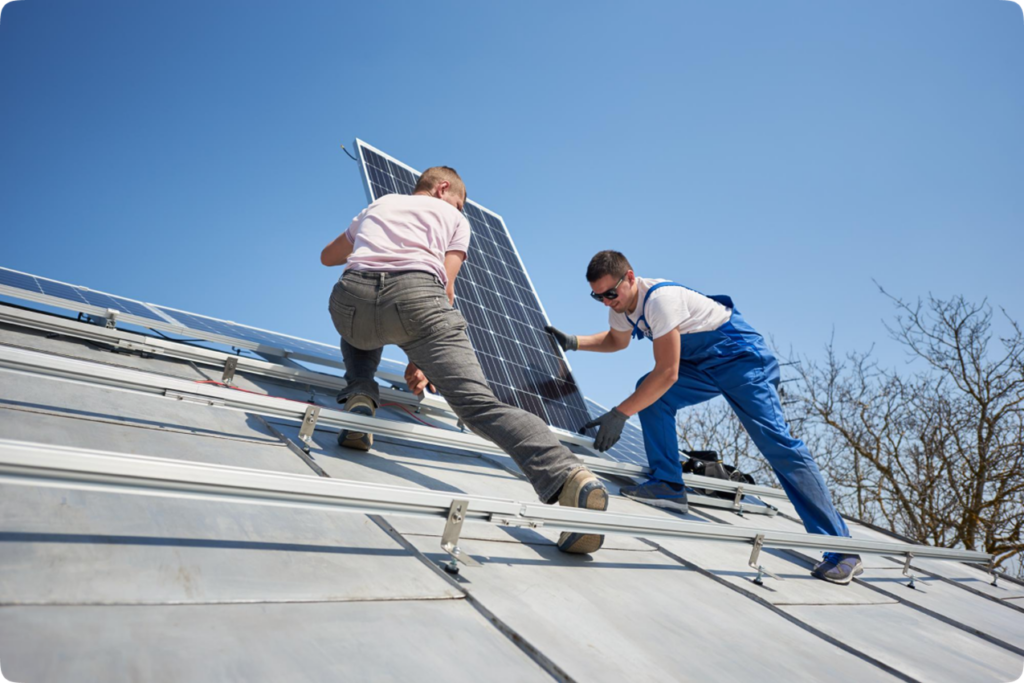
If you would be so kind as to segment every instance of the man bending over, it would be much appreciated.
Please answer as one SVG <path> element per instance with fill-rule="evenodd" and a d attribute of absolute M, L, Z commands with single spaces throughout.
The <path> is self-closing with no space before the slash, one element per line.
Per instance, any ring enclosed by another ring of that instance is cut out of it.
<path fill-rule="evenodd" d="M 627 418 L 638 413 L 652 476 L 646 483 L 620 489 L 623 495 L 654 506 L 687 511 L 675 421 L 677 410 L 723 395 L 762 454 L 767 458 L 809 533 L 848 537 L 848 528 L 832 504 L 830 493 L 804 442 L 792 436 L 786 423 L 777 391 L 780 376 L 778 363 L 761 336 L 745 321 L 728 296 L 707 296 L 673 282 L 636 277 L 625 255 L 615 251 L 601 251 L 592 258 L 586 274 L 594 298 L 609 308 L 609 331 L 587 336 L 570 336 L 552 327 L 546 328 L 564 349 L 609 352 L 625 349 L 632 339 L 652 339 L 655 368 L 637 383 L 635 392 L 618 406 L 586 426 L 600 428 L 594 444 L 600 452 L 611 448 L 618 440 Z M 827 553 L 811 573 L 820 579 L 845 584 L 862 571 L 860 556 Z"/>
<path fill-rule="evenodd" d="M 543 503 L 605 511 L 609 500 L 605 487 L 554 435 L 540 417 L 502 403 L 492 394 L 467 335 L 465 319 L 454 307 L 454 282 L 467 254 L 472 228 L 461 211 L 466 200 L 466 188 L 455 170 L 444 166 L 426 169 L 411 195 L 389 194 L 373 202 L 354 219 L 348 229 L 323 249 L 320 262 L 327 266 L 347 265 L 331 295 L 328 308 L 340 337 L 347 385 L 338 398 L 347 411 L 372 417 L 379 402 L 379 388 L 374 379 L 384 345 L 398 344 L 411 360 L 405 374 L 411 390 L 420 395 L 428 383 L 434 385 L 463 422 L 498 445 L 516 461 Z M 603 535 L 562 532 L 557 546 L 569 553 L 594 553 L 603 543 Z M 372 445 L 372 434 L 344 430 L 339 437 L 340 445 L 366 451 Z"/>

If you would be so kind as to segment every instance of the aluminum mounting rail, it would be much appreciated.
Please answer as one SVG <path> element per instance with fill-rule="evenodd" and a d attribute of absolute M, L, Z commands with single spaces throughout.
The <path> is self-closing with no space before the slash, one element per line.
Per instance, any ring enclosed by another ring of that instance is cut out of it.
<path fill-rule="evenodd" d="M 20 309 L 0 304 L 0 322 L 112 345 L 122 349 L 144 353 L 160 354 L 222 369 L 230 361 L 240 371 L 280 380 L 316 385 L 338 390 L 345 386 L 344 380 L 333 376 L 256 359 L 244 357 L 164 339 L 137 334 L 120 329 L 108 329 L 53 315 Z M 618 476 L 645 478 L 650 474 L 651 468 L 615 461 L 595 451 L 592 438 L 552 428 L 552 432 L 560 441 L 583 447 L 591 456 L 581 456 L 592 470 Z M 738 501 L 744 495 L 787 500 L 781 489 L 753 484 L 747 484 L 691 474 L 685 477 L 688 484 L 728 494 Z M 452 415 L 452 409 L 442 397 L 427 394 L 421 399 L 408 392 L 382 387 L 382 395 L 389 400 Z M 709 499 L 709 506 L 735 508 L 735 504 L 720 503 L 720 499 Z M 396 376 L 378 373 L 382 379 L 393 382 L 404 381 Z"/>
<path fill-rule="evenodd" d="M 127 388 L 135 390 L 271 416 L 301 421 L 307 404 L 268 396 L 262 396 L 142 371 L 118 367 L 0 345 L 0 366 L 15 370 Z M 468 451 L 505 454 L 491 442 L 471 434 L 400 423 L 322 408 L 319 417 L 320 423 L 338 428 L 353 428 L 395 438 L 409 439 Z M 718 498 L 690 496 L 694 503 L 758 514 L 774 514 L 774 508 L 741 503 L 742 495 L 786 499 L 785 492 L 771 487 L 743 484 L 714 478 L 689 475 L 685 478 L 689 485 L 734 495 L 734 502 Z M 644 478 L 651 473 L 650 468 L 593 456 L 579 456 L 592 471 L 624 477 Z M 274 368 L 277 378 L 302 372 L 300 382 L 328 376 L 257 360 L 239 358 L 239 368 Z M 186 349 L 174 349 L 176 354 L 201 354 L 209 360 L 219 355 L 231 358 L 235 356 L 137 335 L 146 346 L 162 342 L 160 348 L 172 345 Z M 560 440 L 593 449 L 592 439 L 552 430 Z M 93 326 L 94 339 L 108 341 L 101 335 L 112 331 L 97 327 Z M 393 398 L 408 401 L 411 395 L 395 390 Z M 0 314 L 8 313 L 6 307 L 0 306 Z"/>
<path fill-rule="evenodd" d="M 556 530 L 660 538 L 679 538 L 750 544 L 756 553 L 762 548 L 775 548 L 887 555 L 991 563 L 992 556 L 982 552 L 916 545 L 893 541 L 878 541 L 776 531 L 679 520 L 670 516 L 659 517 L 594 511 L 509 500 L 257 470 L 0 439 L 0 484 L 40 486 L 200 500 L 417 516 L 449 517 L 459 505 L 459 524 L 465 521 Z"/>
<path fill-rule="evenodd" d="M 433 445 L 477 454 L 484 453 L 506 456 L 495 444 L 471 433 L 392 421 L 387 419 L 364 416 L 287 399 L 241 391 L 138 370 L 107 365 L 0 345 L 0 369 L 52 378 L 63 381 L 80 382 L 254 414 L 285 419 L 301 423 L 300 438 L 307 443 L 317 424 L 342 429 L 356 429 L 401 440 Z M 696 495 L 689 495 L 690 504 L 727 509 L 740 513 L 775 515 L 777 511 L 773 506 L 744 502 L 739 494 L 732 500 Z M 596 471 L 624 476 L 635 476 L 636 466 L 582 456 L 582 460 Z"/>

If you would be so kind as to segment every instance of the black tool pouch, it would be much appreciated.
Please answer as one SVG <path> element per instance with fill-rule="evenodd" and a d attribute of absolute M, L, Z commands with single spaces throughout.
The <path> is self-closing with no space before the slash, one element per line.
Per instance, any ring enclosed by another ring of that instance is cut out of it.
<path fill-rule="evenodd" d="M 682 470 L 684 475 L 688 473 L 748 484 L 756 484 L 751 476 L 740 471 L 734 467 L 724 464 L 716 451 L 702 451 L 683 451 L 689 458 L 683 465 Z M 714 491 L 695 487 L 691 487 L 697 494 L 727 499 L 731 499 L 735 495 L 728 492 Z"/>

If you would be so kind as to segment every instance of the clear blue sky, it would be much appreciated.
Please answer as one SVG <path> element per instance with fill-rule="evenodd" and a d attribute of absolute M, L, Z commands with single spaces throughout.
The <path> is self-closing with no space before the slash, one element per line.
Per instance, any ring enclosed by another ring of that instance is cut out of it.
<path fill-rule="evenodd" d="M 324 341 L 336 339 L 325 304 L 337 272 L 318 265 L 319 251 L 366 202 L 357 167 L 338 147 L 357 136 L 416 167 L 448 163 L 463 173 L 472 198 L 504 216 L 553 323 L 576 334 L 606 329 L 605 312 L 586 297 L 585 264 L 597 249 L 622 249 L 642 276 L 672 278 L 708 293 L 729 293 L 751 323 L 782 346 L 815 356 L 834 332 L 840 349 L 876 349 L 886 363 L 901 360 L 880 322 L 892 312 L 871 278 L 898 294 L 987 297 L 1024 321 L 1021 257 L 1024 252 L 1024 22 L 1019 5 L 999 0 L 773 1 L 634 3 L 509 3 L 175 2 L 23 0 L 5 6 L 0 21 L 0 265 L 124 295 Z M 586 393 L 606 405 L 620 401 L 651 363 L 649 347 L 635 345 L 624 354 L 569 356 Z"/>

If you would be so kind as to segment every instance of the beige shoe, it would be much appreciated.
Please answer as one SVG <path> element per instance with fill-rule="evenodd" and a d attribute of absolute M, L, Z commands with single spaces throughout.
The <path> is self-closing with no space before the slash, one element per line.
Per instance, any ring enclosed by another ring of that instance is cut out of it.
<path fill-rule="evenodd" d="M 561 506 L 582 508 L 603 511 L 607 509 L 609 497 L 606 489 L 593 473 L 584 467 L 572 472 L 564 485 L 558 501 Z M 592 553 L 601 548 L 605 536 L 598 534 L 586 534 L 575 532 L 562 532 L 558 542 L 558 547 L 561 551 L 569 553 Z"/>
<path fill-rule="evenodd" d="M 373 437 L 370 433 L 348 430 L 342 430 L 339 435 L 338 441 L 341 446 L 358 450 L 367 451 L 372 447 Z M 375 413 L 375 405 L 372 399 L 364 395 L 357 395 L 350 396 L 346 401 L 344 408 L 345 412 L 373 417 Z"/>

